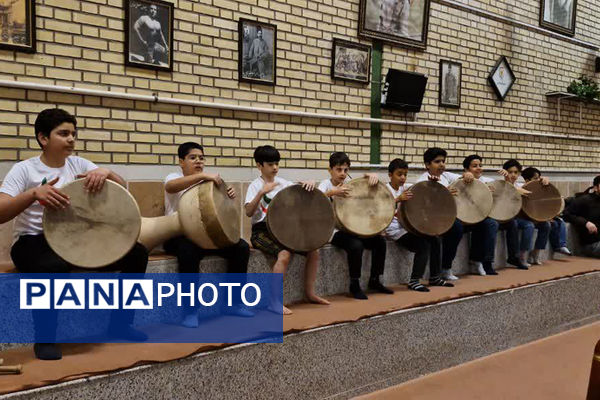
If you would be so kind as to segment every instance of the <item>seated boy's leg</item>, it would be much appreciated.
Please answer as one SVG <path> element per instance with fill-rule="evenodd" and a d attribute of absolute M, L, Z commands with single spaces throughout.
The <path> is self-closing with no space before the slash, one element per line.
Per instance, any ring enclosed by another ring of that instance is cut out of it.
<path fill-rule="evenodd" d="M 430 248 L 428 241 L 411 233 L 406 233 L 396 241 L 399 244 L 414 254 L 413 265 L 410 280 L 408 285 L 409 289 L 426 292 L 430 290 L 420 283 L 420 281 L 423 277 L 429 256 Z"/>
<path fill-rule="evenodd" d="M 481 262 L 485 272 L 492 275 L 496 274 L 493 267 L 493 263 L 495 258 L 495 250 L 497 234 L 499 225 L 498 222 L 493 219 L 488 217 L 476 225 L 473 230 L 470 250 L 471 254 L 470 259 L 476 261 Z"/>
<path fill-rule="evenodd" d="M 379 235 L 362 240 L 364 247 L 371 250 L 371 273 L 369 283 L 369 288 L 385 294 L 392 294 L 394 291 L 386 287 L 381 283 L 380 278 L 384 271 L 386 253 L 387 249 L 386 241 L 384 237 Z"/>
<path fill-rule="evenodd" d="M 425 236 L 430 248 L 430 255 L 429 259 L 430 271 L 429 284 L 432 286 L 438 286 L 453 287 L 454 285 L 447 282 L 441 275 L 442 270 L 441 269 L 442 254 L 441 252 L 442 242 L 442 238 L 438 236 Z"/>
<path fill-rule="evenodd" d="M 550 242 L 554 250 L 562 254 L 568 255 L 572 255 L 571 251 L 567 248 L 567 231 L 565 222 L 561 218 L 557 217 L 551 221 Z M 553 240 L 553 233 L 555 237 Z"/>
<path fill-rule="evenodd" d="M 331 242 L 334 246 L 342 248 L 346 251 L 350 277 L 350 291 L 354 298 L 364 300 L 368 298 L 361 289 L 359 280 L 361 275 L 362 257 L 364 245 L 360 238 L 342 231 L 338 231 L 334 235 Z"/>
<path fill-rule="evenodd" d="M 555 219 L 550 221 L 550 226 L 549 241 L 552 249 L 556 251 L 557 250 L 561 247 L 562 247 L 560 241 L 560 226 L 557 220 Z"/>
<path fill-rule="evenodd" d="M 235 244 L 225 248 L 210 251 L 210 254 L 216 254 L 226 259 L 228 263 L 227 272 L 230 273 L 247 273 L 250 250 L 248 243 L 245 240 L 241 239 Z"/>
<path fill-rule="evenodd" d="M 110 270 L 114 270 L 119 271 L 125 273 L 145 273 L 147 268 L 148 260 L 148 252 L 146 248 L 142 245 L 140 243 L 136 243 L 134 247 L 122 258 L 110 266 L 109 265 Z"/>
<path fill-rule="evenodd" d="M 55 253 L 49 246 L 43 235 L 26 235 L 20 237 L 11 248 L 11 257 L 15 266 L 20 273 L 66 273 L 70 271 L 72 267 Z M 56 310 L 32 310 L 32 316 L 34 327 L 34 341 L 35 339 L 34 351 L 37 358 L 45 360 L 57 360 L 62 358 L 62 352 L 59 346 L 55 344 L 58 314 Z"/>
<path fill-rule="evenodd" d="M 544 250 L 546 248 L 550 231 L 550 222 L 544 222 L 539 223 L 535 224 L 536 229 L 537 227 L 538 232 L 534 247 L 534 249 L 540 250 Z"/>
<path fill-rule="evenodd" d="M 462 222 L 456 219 L 453 225 L 450 230 L 442 235 L 442 269 L 444 273 L 449 277 L 453 277 L 451 271 L 452 263 L 456 255 L 457 248 L 463 235 L 463 227 Z M 451 279 L 457 279 L 455 277 Z"/>
<path fill-rule="evenodd" d="M 305 276 L 305 294 L 308 300 L 314 303 L 327 305 L 331 303 L 323 298 L 316 295 L 315 288 L 315 284 L 317 277 L 319 262 L 319 250 L 314 250 L 306 253 Z"/>

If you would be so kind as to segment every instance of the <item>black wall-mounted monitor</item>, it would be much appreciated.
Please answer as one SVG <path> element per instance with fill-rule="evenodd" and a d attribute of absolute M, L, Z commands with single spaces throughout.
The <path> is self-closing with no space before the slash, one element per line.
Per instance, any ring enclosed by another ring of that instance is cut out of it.
<path fill-rule="evenodd" d="M 419 112 L 421 107 L 426 85 L 428 78 L 423 74 L 414 72 L 402 71 L 394 69 L 389 69 L 385 81 L 385 85 L 382 100 L 382 107 L 396 109 L 411 112 Z"/>

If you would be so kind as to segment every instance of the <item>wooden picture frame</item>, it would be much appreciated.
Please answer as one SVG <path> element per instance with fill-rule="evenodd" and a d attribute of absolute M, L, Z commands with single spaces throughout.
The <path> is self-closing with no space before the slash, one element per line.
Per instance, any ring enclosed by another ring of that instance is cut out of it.
<path fill-rule="evenodd" d="M 500 101 L 503 101 L 512 87 L 516 80 L 516 77 L 512 70 L 510 64 L 505 56 L 502 56 L 497 62 L 488 77 L 488 81 Z"/>
<path fill-rule="evenodd" d="M 241 18 L 238 22 L 238 80 L 241 82 L 254 83 L 275 86 L 277 71 L 276 65 L 277 57 L 277 26 L 272 24 Z"/>
<path fill-rule="evenodd" d="M 7 18 L 0 18 L 0 50 L 10 50 L 28 53 L 36 53 L 36 27 L 35 0 L 17 0 L 7 5 L 0 4 L 0 13 L 6 14 Z"/>
<path fill-rule="evenodd" d="M 439 107 L 456 108 L 460 108 L 461 100 L 462 70 L 462 63 L 441 59 L 439 63 Z"/>
<path fill-rule="evenodd" d="M 369 84 L 370 78 L 371 46 L 345 40 L 334 38 L 332 45 L 331 62 L 331 75 L 332 79 L 338 79 Z"/>

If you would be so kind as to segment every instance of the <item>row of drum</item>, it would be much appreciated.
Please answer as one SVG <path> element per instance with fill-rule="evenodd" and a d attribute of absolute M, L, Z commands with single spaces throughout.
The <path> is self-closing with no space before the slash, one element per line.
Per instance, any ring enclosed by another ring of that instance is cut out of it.
<path fill-rule="evenodd" d="M 536 222 L 548 221 L 560 213 L 565 204 L 555 186 L 531 182 L 522 187 L 532 193 L 523 198 L 512 184 L 499 180 L 487 185 L 477 180 L 467 184 L 459 180 L 449 187 L 457 192 L 454 196 L 449 189 L 434 181 L 419 182 L 411 187 L 412 199 L 396 207 L 396 201 L 384 184 L 369 185 L 366 178 L 357 178 L 346 183 L 350 190 L 348 197 L 336 197 L 332 203 L 320 190 L 306 191 L 299 185 L 290 186 L 278 192 L 269 205 L 266 221 L 270 233 L 282 246 L 296 252 L 306 252 L 320 248 L 329 241 L 335 228 L 363 237 L 376 236 L 387 228 L 396 214 L 406 230 L 419 235 L 438 236 L 450 229 L 456 218 L 467 224 L 476 224 L 488 216 L 504 223 L 520 214 Z M 228 197 L 224 183 L 218 186 L 211 182 L 202 182 L 187 189 L 181 197 L 177 213 L 168 216 L 143 219 L 136 201 L 127 190 L 114 182 L 108 181 L 100 192 L 91 194 L 84 190 L 84 179 L 69 183 L 62 189 L 70 198 L 70 206 L 60 210 L 45 209 L 43 220 L 43 229 L 48 243 L 55 252 L 69 263 L 84 268 L 98 268 L 111 264 L 124 256 L 138 241 L 150 251 L 173 236 L 184 235 L 204 249 L 226 248 L 240 241 L 240 212 L 235 200 Z"/>

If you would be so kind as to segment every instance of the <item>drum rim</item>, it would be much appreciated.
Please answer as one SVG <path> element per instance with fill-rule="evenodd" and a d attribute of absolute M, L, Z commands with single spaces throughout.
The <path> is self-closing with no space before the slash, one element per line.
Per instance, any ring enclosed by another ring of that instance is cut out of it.
<path fill-rule="evenodd" d="M 395 213 L 395 209 L 386 225 L 383 229 L 378 232 L 374 234 L 364 235 L 366 234 L 356 232 L 343 226 L 339 220 L 337 213 L 338 204 L 341 198 L 335 197 L 333 201 L 333 207 L 336 223 L 339 227 L 339 229 L 347 232 L 357 236 L 361 238 L 367 238 L 374 237 L 378 235 L 386 229 L 393 220 Z M 378 181 L 377 186 L 379 186 L 384 190 L 385 196 L 390 198 L 391 202 L 395 204 L 395 200 L 393 196 L 385 185 L 380 181 Z M 369 179 L 366 177 L 362 177 L 358 178 L 354 178 L 347 182 L 344 182 L 344 185 L 348 185 L 354 182 L 356 182 Z"/>
<path fill-rule="evenodd" d="M 492 216 L 493 211 L 496 203 L 494 202 L 491 210 L 488 216 L 489 217 L 501 223 L 505 223 L 510 221 L 519 215 L 522 205 L 523 200 L 521 195 L 518 191 L 514 185 L 504 180 L 499 179 L 494 181 L 490 183 L 495 186 L 498 185 L 502 185 L 507 187 L 511 187 L 517 195 L 520 204 L 516 213 L 511 217 L 507 219 L 504 218 L 502 219 Z"/>
<path fill-rule="evenodd" d="M 453 225 L 457 218 L 456 213 L 457 215 L 457 210 L 456 203 L 453 195 L 449 191 L 447 187 L 436 181 L 432 181 L 426 180 L 428 181 L 424 181 L 418 182 L 411 186 L 411 190 L 412 189 L 419 186 L 424 186 L 430 184 L 435 184 L 439 185 L 448 191 L 448 193 L 452 198 L 452 203 L 451 203 L 454 207 L 454 212 L 455 216 L 452 221 L 452 222 L 446 230 L 440 233 L 436 234 L 430 234 L 421 232 L 416 229 L 406 213 L 406 208 L 401 206 L 400 208 L 402 213 L 405 220 L 414 231 L 423 236 L 438 236 L 443 234 L 452 228 L 452 224 Z M 410 201 L 406 203 L 407 205 Z"/>
<path fill-rule="evenodd" d="M 463 224 L 468 225 L 475 225 L 481 222 L 487 218 L 492 210 L 494 205 L 493 198 L 493 194 L 485 183 L 477 179 L 475 179 L 471 182 L 469 184 L 465 183 L 463 179 L 458 179 L 448 186 L 448 188 L 454 188 L 460 184 L 464 185 L 468 187 L 467 185 L 476 185 L 480 186 L 482 185 L 486 188 L 488 195 L 489 193 L 490 205 L 489 210 L 483 212 L 483 218 L 475 222 L 467 222 L 460 218 L 458 214 L 459 214 L 459 209 L 457 204 L 457 216 L 456 218 L 460 220 Z M 457 199 L 455 195 L 455 202 Z"/>
<path fill-rule="evenodd" d="M 326 195 L 321 191 L 316 188 L 312 191 L 313 193 L 317 192 L 321 194 L 320 196 L 325 200 L 331 209 L 332 219 L 333 224 L 332 225 L 328 236 L 326 240 L 322 244 L 317 247 L 312 248 L 308 249 L 296 249 L 284 243 L 274 235 L 270 222 L 269 217 L 270 213 L 268 211 L 265 220 L 266 225 L 270 235 L 277 243 L 286 249 L 293 252 L 308 252 L 319 249 L 329 242 L 333 233 L 335 229 L 335 224 L 336 220 L 334 211 L 332 203 Z M 297 188 L 302 186 L 298 184 L 294 184 L 286 187 L 278 192 L 273 198 L 269 207 L 270 208 L 277 197 L 281 193 L 291 188 L 295 188 L 292 190 L 297 190 Z"/>
<path fill-rule="evenodd" d="M 548 185 L 544 185 L 539 181 L 531 181 L 524 184 L 522 188 L 528 190 L 527 186 L 531 187 L 532 186 L 540 186 L 544 190 L 548 190 L 548 189 L 553 191 L 557 194 L 559 198 L 562 198 L 560 191 L 555 186 L 550 183 Z M 560 214 L 560 206 L 558 213 L 551 217 L 546 219 L 542 219 L 533 217 L 526 212 L 524 208 L 526 203 L 530 201 L 526 196 L 523 200 L 521 210 L 524 216 L 534 222 L 539 223 L 545 222 L 551 220 Z"/>
<path fill-rule="evenodd" d="M 82 265 L 73 263 L 65 259 L 53 246 L 53 239 L 47 235 L 48 229 L 48 222 L 46 210 L 50 210 L 45 207 L 42 217 L 42 230 L 48 244 L 53 251 L 63 259 L 79 268 L 94 269 L 102 268 L 112 264 L 119 260 L 135 247 L 140 234 L 142 218 L 138 203 L 128 189 L 111 180 L 106 180 L 104 184 L 113 185 L 124 193 L 126 193 L 137 211 L 139 217 L 139 221 L 137 225 L 137 233 L 131 245 L 126 252 L 118 258 L 109 262 L 101 264 L 93 263 L 95 264 Z M 85 178 L 78 178 L 64 185 L 62 188 L 85 181 Z"/>

